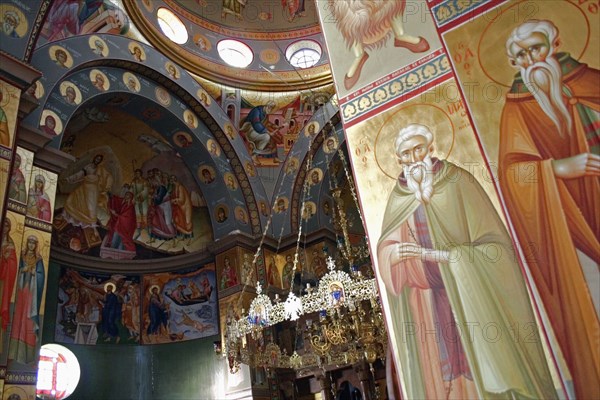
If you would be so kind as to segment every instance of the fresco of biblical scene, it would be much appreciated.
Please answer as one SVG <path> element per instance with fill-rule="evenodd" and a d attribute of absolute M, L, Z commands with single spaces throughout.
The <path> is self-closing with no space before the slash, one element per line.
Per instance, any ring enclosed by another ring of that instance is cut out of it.
<path fill-rule="evenodd" d="M 16 279 L 12 319 L 11 320 L 12 326 L 10 334 L 8 350 L 8 359 L 21 364 L 36 363 L 38 348 L 41 337 L 41 328 L 43 324 L 45 288 L 50 248 L 50 233 L 42 232 L 26 227 L 23 232 L 23 240 L 19 257 Z"/>
<path fill-rule="evenodd" d="M 218 334 L 218 315 L 217 284 L 214 264 L 209 264 L 200 268 L 196 267 L 189 269 L 172 273 L 163 273 L 144 276 L 143 292 L 142 341 L 145 344 L 167 343 L 201 338 Z"/>
<path fill-rule="evenodd" d="M 27 204 L 27 190 L 31 176 L 32 165 L 34 156 L 34 153 L 18 146 L 14 155 L 15 158 L 8 187 L 8 195 L 10 199 L 22 204 Z"/>
<path fill-rule="evenodd" d="M 50 8 L 41 32 L 41 38 L 50 42 L 81 34 L 86 34 L 96 32 L 101 28 L 103 33 L 119 34 L 123 34 L 127 32 L 129 28 L 129 21 L 125 13 L 108 0 L 101 1 L 91 0 L 85 0 L 77 7 L 72 6 L 68 1 L 63 1 L 55 2 Z"/>
<path fill-rule="evenodd" d="M 92 345 L 105 343 L 118 344 L 140 344 L 140 302 L 141 290 L 139 277 L 116 274 L 110 275 L 84 272 L 62 267 L 59 280 L 58 301 L 56 317 L 55 338 L 56 342 Z"/>
<path fill-rule="evenodd" d="M 241 284 L 240 273 L 238 266 L 240 262 L 238 255 L 238 249 L 232 249 L 216 256 L 217 276 L 219 283 L 219 290 L 224 290 Z"/>
<path fill-rule="evenodd" d="M 261 99 L 242 98 L 240 107 L 239 120 L 239 132 L 245 143 L 255 165 L 267 167 L 279 166 L 283 161 L 297 139 L 300 132 L 311 118 L 316 108 L 322 104 L 316 101 L 327 102 L 329 94 L 323 93 L 309 95 L 305 94 L 291 99 L 286 98 L 261 100 Z M 234 114 L 229 116 L 233 118 Z"/>
<path fill-rule="evenodd" d="M 54 244 L 64 249 L 91 256 L 121 260 L 153 258 L 202 250 L 212 241 L 208 211 L 205 202 L 192 174 L 176 154 L 176 149 L 157 133 L 148 129 L 144 123 L 112 108 L 104 117 L 115 120 L 116 131 L 108 133 L 101 122 L 87 121 L 74 121 L 79 126 L 86 126 L 86 136 L 92 132 L 85 146 L 80 146 L 76 138 L 78 132 L 72 132 L 62 143 L 69 144 L 70 153 L 78 159 L 63 171 L 59 177 L 55 209 L 53 236 Z M 111 135 L 118 135 L 120 139 L 117 143 L 110 140 Z M 88 118 L 83 115 L 75 118 Z M 104 143 L 114 143 L 109 146 Z"/>
<path fill-rule="evenodd" d="M 34 166 L 32 170 L 31 179 L 32 184 L 28 191 L 27 202 L 27 216 L 50 223 L 52 222 L 52 218 L 53 206 L 52 202 L 55 197 L 56 191 L 57 176 L 53 173 Z"/>
<path fill-rule="evenodd" d="M 7 148 L 12 148 L 13 144 L 15 126 L 17 117 L 18 105 L 21 91 L 17 88 L 4 82 L 0 82 L 0 146 Z"/>
<path fill-rule="evenodd" d="M 345 97 L 352 92 L 426 56 L 430 49 L 438 49 L 440 45 L 434 25 L 425 3 L 413 1 L 386 1 L 362 0 L 353 2 L 329 0 L 318 0 L 317 3 L 324 33 L 327 43 L 339 43 L 339 46 L 329 46 L 329 55 L 339 98 Z"/>
<path fill-rule="evenodd" d="M 419 98 L 389 110 L 347 130 L 350 155 L 362 155 L 352 160 L 372 250 L 373 260 L 389 331 L 404 398 L 460 398 L 491 397 L 490 388 L 494 387 L 494 395 L 511 396 L 518 392 L 531 398 L 557 398 L 556 392 L 537 327 L 524 279 L 496 201 L 492 202 L 489 197 L 496 197 L 471 127 L 465 115 L 454 111 L 456 105 L 426 93 Z M 492 342 L 483 334 L 467 333 L 466 324 L 484 326 L 490 322 L 503 334 Z M 431 91 L 448 91 L 455 82 L 449 81 Z M 492 383 L 483 366 L 494 368 L 496 380 Z M 423 335 L 441 326 L 444 335 Z M 442 373 L 447 365 L 452 366 L 452 375 Z M 529 328 L 513 332 L 514 325 Z M 410 324 L 418 328 L 410 331 L 405 328 Z M 513 373 L 515 366 L 519 367 L 520 374 Z M 356 152 L 369 147 L 369 152 Z"/>
<path fill-rule="evenodd" d="M 585 2 L 513 2 L 504 4 L 489 15 L 475 18 L 444 36 L 464 90 L 467 84 L 471 87 L 467 100 L 484 149 L 498 170 L 498 180 L 509 215 L 533 279 L 564 358 L 563 376 L 574 389 L 570 396 L 580 398 L 596 398 L 600 396 L 600 370 L 596 367 L 600 361 L 600 346 L 588 338 L 600 336 L 598 316 L 600 293 L 598 289 L 600 253 L 599 233 L 600 193 L 600 80 L 599 44 L 600 30 L 597 13 Z M 581 329 L 564 329 L 568 326 L 577 326 Z"/>
<path fill-rule="evenodd" d="M 15 301 L 14 296 L 19 266 L 19 259 L 22 252 L 22 241 L 24 230 L 24 216 L 8 210 L 3 221 L 2 234 L 0 245 L 1 268 L 0 273 L 0 360 L 6 364 L 9 337 L 8 332 L 8 328 L 10 323 L 12 306 Z"/>

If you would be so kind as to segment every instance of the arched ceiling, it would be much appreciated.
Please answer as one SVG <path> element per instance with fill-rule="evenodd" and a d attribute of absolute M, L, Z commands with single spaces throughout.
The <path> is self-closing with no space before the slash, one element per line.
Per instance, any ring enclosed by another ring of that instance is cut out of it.
<path fill-rule="evenodd" d="M 327 170 L 335 155 L 324 148 L 324 139 L 334 135 L 338 147 L 343 141 L 335 97 L 331 98 L 333 90 L 327 57 L 323 56 L 315 67 L 297 71 L 284 59 L 285 48 L 291 43 L 307 38 L 318 41 L 325 48 L 313 3 L 306 2 L 305 15 L 290 20 L 280 2 L 269 4 L 269 19 L 254 18 L 258 5 L 244 7 L 241 18 L 222 14 L 222 1 L 206 3 L 174 0 L 105 0 L 125 10 L 130 23 L 126 32 L 97 30 L 94 15 L 74 33 L 65 27 L 57 30 L 56 40 L 39 40 L 30 62 L 45 73 L 36 84 L 35 96 L 41 105 L 26 118 L 26 123 L 42 128 L 47 115 L 52 115 L 58 123 L 50 147 L 65 149 L 74 142 L 78 143 L 71 154 L 81 162 L 101 145 L 88 149 L 85 137 L 93 137 L 116 148 L 109 152 L 126 173 L 122 174 L 124 183 L 132 182 L 133 164 L 126 150 L 139 145 L 137 136 L 148 131 L 170 148 L 190 171 L 172 174 L 195 196 L 194 191 L 202 195 L 194 204 L 206 204 L 202 221 L 194 219 L 194 231 L 199 226 L 209 228 L 213 239 L 222 243 L 233 233 L 252 239 L 264 232 L 271 238 L 290 238 L 302 224 L 305 235 L 331 225 L 329 188 L 332 184 Z M 277 148 L 278 163 L 271 164 L 254 161 L 239 128 L 251 108 L 267 101 L 273 99 L 277 106 L 271 120 L 283 124 L 286 141 Z M 209 38 L 212 47 L 221 38 L 235 38 L 249 44 L 256 53 L 255 63 L 242 70 L 226 66 L 213 48 L 203 54 L 193 42 L 197 34 Z M 155 14 L 162 7 L 175 11 L 185 23 L 190 39 L 180 47 L 161 33 Z M 156 246 L 170 255 L 188 252 L 202 252 L 203 244 L 195 239 L 184 244 L 182 240 L 152 245 L 144 235 L 136 237 L 140 258 L 151 259 Z M 96 126 L 97 134 L 85 134 L 93 128 L 77 129 L 78 115 L 95 107 L 112 118 Z M 160 165 L 156 156 L 135 155 L 134 160 L 146 179 L 150 169 L 165 169 L 172 173 L 166 162 Z M 302 191 L 308 172 L 314 175 L 316 170 L 320 181 L 310 185 L 306 193 Z M 56 50 L 66 51 L 67 62 L 57 69 Z M 265 48 L 277 55 L 278 60 L 272 64 L 264 64 Z M 99 15 L 107 25 L 117 13 L 108 8 Z M 213 170 L 214 181 L 203 182 L 202 168 Z M 67 86 L 75 88 L 77 96 L 69 102 L 64 92 Z M 301 216 L 302 201 L 310 203 L 312 212 Z M 99 88 L 95 83 L 97 74 L 103 74 L 105 83 Z M 285 199 L 285 210 L 275 210 L 274 204 Z M 226 209 L 226 220 L 219 220 L 219 209 Z M 193 114 L 195 122 L 189 126 L 186 114 Z M 65 188 L 61 202 L 65 202 L 71 188 Z M 183 135 L 187 138 L 185 146 L 175 140 Z M 212 142 L 218 145 L 216 153 L 209 152 Z M 44 25 L 43 32 L 50 31 L 49 18 Z M 227 188 L 230 174 L 236 185 Z M 141 58 L 133 52 L 137 48 L 141 49 Z M 68 231 L 60 239 L 70 238 Z M 140 123 L 141 128 L 133 128 L 134 123 Z M 130 79 L 138 83 L 130 87 Z M 169 68 L 174 66 L 174 77 Z"/>
<path fill-rule="evenodd" d="M 122 0 L 128 15 L 144 37 L 151 45 L 195 75 L 214 81 L 245 89 L 277 91 L 287 91 L 305 89 L 330 84 L 332 80 L 324 39 L 318 21 L 317 11 L 313 1 L 293 2 L 304 5 L 304 10 L 292 9 L 289 3 L 275 2 L 248 2 L 244 7 L 237 1 L 228 2 L 200 0 Z M 252 63 L 245 69 L 231 67 L 220 58 L 217 49 L 217 44 L 223 39 L 234 39 L 245 43 L 252 51 L 254 57 Z M 301 40 L 308 40 L 320 47 L 322 56 L 315 66 L 304 69 L 294 68 L 286 58 L 286 48 Z M 177 44 L 166 37 L 158 24 L 157 11 L 161 8 L 166 8 L 176 14 L 183 23 L 188 33 L 188 40 L 182 44 Z M 233 3 L 235 9 L 226 7 L 223 3 Z"/>

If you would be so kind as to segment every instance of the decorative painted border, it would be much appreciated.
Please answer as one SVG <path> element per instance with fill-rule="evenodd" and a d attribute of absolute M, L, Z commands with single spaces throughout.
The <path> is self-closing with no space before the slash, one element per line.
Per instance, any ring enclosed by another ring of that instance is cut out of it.
<path fill-rule="evenodd" d="M 37 381 L 37 370 L 34 372 L 21 372 L 15 373 L 11 372 L 7 372 L 5 376 L 5 384 L 31 384 L 35 385 Z"/>
<path fill-rule="evenodd" d="M 447 79 L 446 75 L 452 72 L 449 59 L 441 49 L 424 58 L 380 79 L 367 87 L 365 92 L 356 97 L 349 100 L 350 96 L 340 101 L 341 114 L 346 128 L 366 118 L 368 114 L 372 114 L 377 110 L 382 111 L 382 107 L 401 101 L 405 101 L 417 94 L 430 85 L 441 78 Z"/>
<path fill-rule="evenodd" d="M 455 20 L 465 14 L 479 7 L 484 4 L 490 2 L 487 0 L 448 0 L 448 1 L 437 4 L 431 8 L 432 14 L 437 26 L 441 27 Z"/>
<path fill-rule="evenodd" d="M 431 13 L 435 22 L 441 33 L 461 24 L 467 20 L 472 19 L 489 10 L 498 6 L 508 0 L 446 0 L 448 1 L 442 1 L 431 6 Z"/>

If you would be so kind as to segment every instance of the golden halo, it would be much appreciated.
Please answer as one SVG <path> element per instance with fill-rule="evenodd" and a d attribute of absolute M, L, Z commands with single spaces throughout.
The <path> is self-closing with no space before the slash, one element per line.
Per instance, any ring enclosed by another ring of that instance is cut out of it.
<path fill-rule="evenodd" d="M 73 64 L 73 60 L 72 56 L 69 51 L 64 48 L 64 47 L 56 45 L 52 45 L 49 49 L 49 55 L 51 60 L 55 62 L 57 61 L 56 56 L 57 49 L 58 50 L 62 50 L 66 55 L 66 60 L 64 64 L 66 68 L 71 68 Z"/>
<path fill-rule="evenodd" d="M 308 175 L 310 181 L 309 182 L 311 186 L 314 185 L 321 183 L 322 182 L 324 173 L 322 169 L 318 167 L 315 167 L 310 170 L 307 175 Z M 318 177 L 318 181 L 317 183 L 313 183 L 312 180 L 310 180 L 315 171 L 316 172 L 317 172 Z"/>
<path fill-rule="evenodd" d="M 160 291 L 160 287 L 156 284 L 152 285 L 151 285 L 149 289 L 149 293 L 153 294 L 151 293 L 153 293 L 153 289 L 156 288 Z"/>
<path fill-rule="evenodd" d="M 112 292 L 114 293 L 116 289 L 116 285 L 112 282 L 107 282 L 104 286 L 105 293 L 106 292 L 108 292 L 108 287 L 111 286 L 112 286 Z"/>
<path fill-rule="evenodd" d="M 171 67 L 173 67 L 175 72 L 174 73 L 173 78 L 175 79 L 179 79 L 180 77 L 180 72 L 176 65 L 173 63 L 169 61 L 168 60 L 165 64 L 165 69 L 167 73 L 167 74 L 171 75 L 169 69 Z"/>
<path fill-rule="evenodd" d="M 338 139 L 334 136 L 330 136 L 324 140 L 322 145 L 323 151 L 327 154 L 331 154 L 336 152 L 339 145 Z M 328 143 L 330 143 L 331 142 L 335 143 L 334 144 L 333 149 L 329 149 Z"/>
<path fill-rule="evenodd" d="M 191 110 L 187 109 L 183 112 L 184 123 L 185 122 L 190 128 L 195 129 L 198 125 L 198 121 L 196 116 Z M 190 124 L 189 120 L 191 116 L 191 122 Z"/>
<path fill-rule="evenodd" d="M 231 123 L 227 122 L 224 125 L 224 132 L 226 135 L 231 140 L 233 140 L 237 137 L 236 132 L 234 127 Z"/>
<path fill-rule="evenodd" d="M 135 60 L 134 51 L 135 48 L 139 48 L 140 52 L 140 58 L 143 63 L 146 59 L 146 54 L 141 44 L 131 41 L 128 45 L 128 49 L 131 55 Z"/>
<path fill-rule="evenodd" d="M 104 82 L 102 86 L 102 90 L 105 91 L 109 90 L 110 86 L 110 82 L 108 78 L 104 72 L 98 69 L 92 69 L 89 74 L 89 78 L 91 83 L 94 84 L 97 75 L 99 75 L 103 78 Z"/>
<path fill-rule="evenodd" d="M 102 43 L 103 47 L 102 53 L 100 54 L 104 57 L 107 57 L 109 53 L 109 49 L 107 44 L 106 43 L 103 39 L 96 35 L 92 35 L 89 39 L 88 42 L 90 49 L 94 50 L 98 47 L 96 47 L 96 42 L 98 41 Z"/>
<path fill-rule="evenodd" d="M 136 92 L 136 93 L 140 91 L 141 85 L 139 80 L 133 73 L 129 72 L 125 72 L 122 78 L 123 82 L 128 89 L 129 90 Z M 134 81 L 135 82 L 135 86 L 133 89 L 129 87 L 128 83 L 130 79 Z"/>
<path fill-rule="evenodd" d="M 579 59 L 585 54 L 590 40 L 590 26 L 589 21 L 582 10 L 574 2 L 564 1 L 559 6 L 551 7 L 551 2 L 545 3 L 543 8 L 539 7 L 535 10 L 531 9 L 532 5 L 539 4 L 523 0 L 503 10 L 490 21 L 483 31 L 479 39 L 477 53 L 478 61 L 484 74 L 492 81 L 504 87 L 510 87 L 518 69 L 510 65 L 505 48 L 505 43 L 513 29 L 525 21 L 534 19 L 551 21 L 558 29 L 558 37 L 561 41 L 561 45 L 556 51 L 568 51 L 575 59 Z M 570 12 L 564 9 L 569 5 L 579 12 Z"/>
<path fill-rule="evenodd" d="M 59 87 L 60 94 L 65 97 L 67 87 L 69 87 L 73 88 L 75 92 L 75 97 L 74 102 L 77 106 L 81 103 L 82 99 L 82 95 L 78 87 L 73 84 L 72 82 L 68 81 L 62 81 Z"/>
<path fill-rule="evenodd" d="M 211 102 L 211 97 L 208 93 L 207 91 L 202 88 L 200 88 L 199 90 L 198 88 L 196 95 L 197 95 L 197 99 L 201 102 L 200 103 L 204 105 L 205 107 L 210 106 Z M 202 100 L 203 95 L 204 95 L 206 101 Z"/>
<path fill-rule="evenodd" d="M 304 129 L 304 134 L 306 137 L 310 137 L 311 135 L 309 132 L 309 128 L 314 126 L 314 132 L 312 135 L 312 136 L 316 136 L 319 132 L 320 126 L 318 121 L 313 121 L 306 125 L 306 126 Z"/>
<path fill-rule="evenodd" d="M 209 39 L 205 36 L 199 33 L 193 36 L 193 41 L 196 46 L 201 50 L 205 52 L 207 52 L 212 49 L 212 45 Z"/>
<path fill-rule="evenodd" d="M 397 161 L 395 153 L 394 144 L 397 134 L 400 128 L 413 123 L 421 124 L 427 126 L 434 134 L 434 156 L 445 160 L 451 153 L 453 148 L 455 137 L 455 128 L 453 122 L 443 109 L 437 106 L 430 104 L 412 104 L 404 107 L 401 107 L 387 117 L 377 133 L 374 144 L 375 161 L 380 170 L 387 176 L 394 180 L 400 175 L 401 168 Z M 451 135 L 443 134 L 451 131 Z M 423 109 L 428 106 L 430 109 Z"/>
<path fill-rule="evenodd" d="M 55 131 L 57 135 L 61 134 L 63 129 L 63 125 L 62 121 L 58 115 L 53 111 L 48 109 L 44 109 L 42 113 L 40 119 L 40 126 L 44 125 L 45 124 L 45 120 L 47 116 L 51 116 L 54 118 L 55 122 L 55 126 L 54 131 Z"/>

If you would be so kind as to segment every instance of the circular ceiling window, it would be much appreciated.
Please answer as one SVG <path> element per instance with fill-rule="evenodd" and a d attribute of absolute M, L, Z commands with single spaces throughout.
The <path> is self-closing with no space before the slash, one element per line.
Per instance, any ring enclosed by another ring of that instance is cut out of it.
<path fill-rule="evenodd" d="M 63 346 L 56 344 L 46 344 L 41 347 L 38 365 L 38 370 L 36 394 L 38 398 L 44 399 L 61 400 L 66 398 L 72 394 L 79 383 L 80 375 L 80 367 L 76 357 L 70 350 Z"/>
<path fill-rule="evenodd" d="M 178 44 L 185 44 L 188 40 L 188 32 L 180 18 L 176 16 L 173 12 L 165 8 L 159 8 L 157 12 L 157 17 L 159 25 L 162 31 L 169 39 Z"/>
<path fill-rule="evenodd" d="M 246 44 L 236 40 L 228 39 L 220 41 L 217 45 L 217 51 L 222 60 L 231 66 L 238 68 L 246 68 L 253 60 L 254 56 L 252 50 Z"/>
<path fill-rule="evenodd" d="M 321 46 L 315 41 L 309 40 L 303 40 L 292 43 L 286 48 L 286 58 L 292 66 L 302 69 L 311 67 L 318 63 L 322 54 Z"/>

